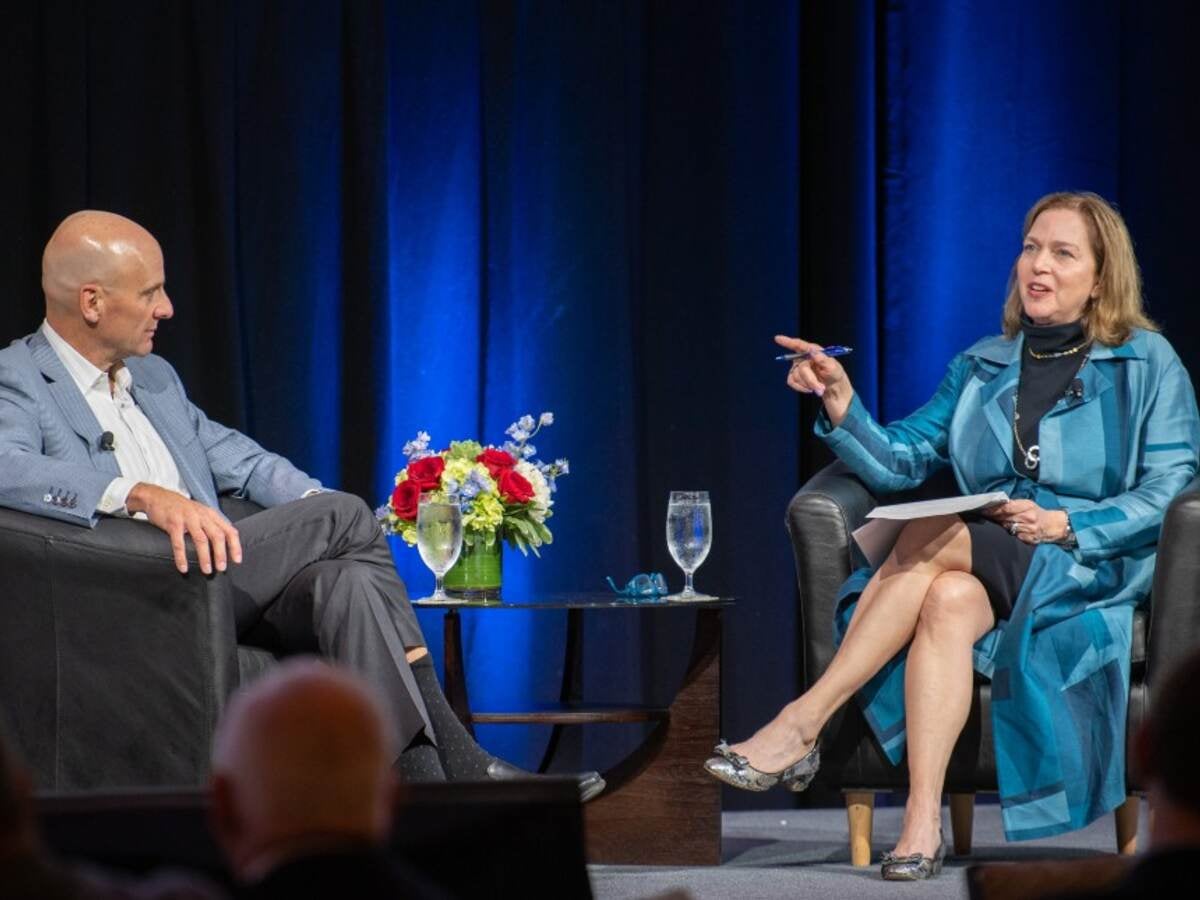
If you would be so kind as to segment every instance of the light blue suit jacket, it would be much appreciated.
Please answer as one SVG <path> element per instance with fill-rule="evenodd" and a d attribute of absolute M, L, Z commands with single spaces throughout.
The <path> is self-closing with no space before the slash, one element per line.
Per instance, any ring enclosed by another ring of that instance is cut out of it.
<path fill-rule="evenodd" d="M 43 335 L 38 331 L 0 351 L 0 506 L 90 526 L 98 521 L 97 505 L 112 479 L 121 474 L 113 452 L 100 449 L 102 429 L 82 394 Z M 269 452 L 245 435 L 212 421 L 188 399 L 176 371 L 159 356 L 125 359 L 132 378 L 132 396 L 167 446 L 193 499 L 217 509 L 220 494 L 234 493 L 268 508 L 288 502 L 321 485 L 280 456 Z"/>
<path fill-rule="evenodd" d="M 963 493 L 999 491 L 1068 513 L 1080 547 L 1071 553 L 1052 543 L 1038 546 L 1009 620 L 1001 622 L 975 646 L 975 669 L 992 679 L 992 718 L 1003 819 L 1009 839 L 1038 838 L 1082 826 L 1125 800 L 1124 753 L 1133 608 L 1149 597 L 1159 531 L 1167 505 L 1196 475 L 1200 450 L 1200 417 L 1190 379 L 1169 343 L 1159 334 L 1137 330 L 1123 346 L 1096 346 L 1081 370 L 1082 398 L 1062 398 L 1039 422 L 1040 481 L 1029 481 L 1012 462 L 1012 413 L 1024 339 L 986 338 L 955 358 L 933 398 L 913 414 L 884 428 L 876 422 L 856 398 L 838 429 L 822 416 L 816 431 L 875 492 L 886 493 L 918 486 L 934 470 L 950 464 Z M 859 692 L 865 715 L 890 760 L 899 764 L 906 746 L 903 652 Z M 873 572 L 860 568 L 842 588 L 835 622 L 835 639 L 840 642 L 859 595 Z"/>

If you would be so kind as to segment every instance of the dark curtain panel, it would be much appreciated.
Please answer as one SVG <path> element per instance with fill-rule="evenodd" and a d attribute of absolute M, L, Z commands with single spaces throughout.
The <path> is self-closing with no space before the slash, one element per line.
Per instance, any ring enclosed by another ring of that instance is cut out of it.
<path fill-rule="evenodd" d="M 1194 371 L 1189 236 L 1199 194 L 1188 136 L 1196 124 L 1188 6 L 1086 3 L 510 2 L 47 2 L 9 11 L 0 41 L 3 227 L 1 333 L 15 339 L 40 323 L 40 247 L 62 216 L 81 207 L 109 208 L 143 222 L 162 242 L 176 315 L 156 349 L 176 365 L 198 404 L 329 483 L 381 503 L 415 431 L 429 430 L 437 447 L 467 436 L 498 443 L 516 416 L 552 409 L 558 421 L 535 441 L 543 458 L 570 457 L 543 559 L 505 558 L 509 592 L 602 588 L 604 577 L 658 569 L 680 583 L 663 541 L 667 492 L 708 488 L 716 515 L 714 551 L 696 576 L 699 587 L 740 597 L 726 628 L 724 732 L 745 737 L 794 694 L 800 662 L 793 571 L 781 515 L 794 489 L 830 456 L 811 436 L 813 404 L 786 391 L 770 336 L 781 331 L 856 347 L 846 363 L 867 406 L 886 419 L 903 415 L 927 398 L 954 352 L 995 330 L 1024 210 L 1046 190 L 1097 189 L 1125 210 L 1142 260 L 1151 310 Z M 479 708 L 507 707 L 556 696 L 564 625 L 557 615 L 481 611 L 464 616 L 472 699 Z M 594 700 L 666 699 L 675 688 L 691 633 L 687 615 L 595 616 L 586 622 L 585 691 Z M 605 766 L 638 734 L 596 727 L 565 742 L 558 765 Z M 530 765 L 541 755 L 544 731 L 495 726 L 480 733 L 489 748 Z M 395 546 L 398 568 L 418 596 L 432 583 L 413 549 Z M 440 616 L 421 613 L 435 655 L 440 655 Z M 788 802 L 731 793 L 730 804 Z"/>

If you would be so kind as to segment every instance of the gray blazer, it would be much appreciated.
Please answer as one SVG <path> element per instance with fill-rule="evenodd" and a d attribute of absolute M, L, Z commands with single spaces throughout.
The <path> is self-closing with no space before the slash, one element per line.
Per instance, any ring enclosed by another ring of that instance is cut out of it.
<path fill-rule="evenodd" d="M 101 426 L 55 352 L 39 331 L 0 350 L 0 506 L 90 526 L 100 519 L 95 508 L 112 478 L 121 474 L 113 452 L 100 449 Z M 268 452 L 247 436 L 212 421 L 188 399 L 176 371 L 159 356 L 125 359 L 133 381 L 132 396 L 167 446 L 193 499 L 218 509 L 218 496 L 230 492 L 269 508 L 288 502 L 321 485 L 279 455 Z"/>

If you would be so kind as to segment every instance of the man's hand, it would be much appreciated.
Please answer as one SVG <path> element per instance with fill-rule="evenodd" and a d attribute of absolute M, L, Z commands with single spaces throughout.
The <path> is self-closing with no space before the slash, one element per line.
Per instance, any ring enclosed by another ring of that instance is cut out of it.
<path fill-rule="evenodd" d="M 238 565 L 243 560 L 238 530 L 217 511 L 173 491 L 140 481 L 130 491 L 126 500 L 126 509 L 130 514 L 143 512 L 150 522 L 167 533 L 170 537 L 176 566 L 181 573 L 187 573 L 188 567 L 184 538 L 185 534 L 191 537 L 196 549 L 201 570 L 207 575 L 212 573 L 214 561 L 217 571 L 225 571 L 229 560 Z"/>

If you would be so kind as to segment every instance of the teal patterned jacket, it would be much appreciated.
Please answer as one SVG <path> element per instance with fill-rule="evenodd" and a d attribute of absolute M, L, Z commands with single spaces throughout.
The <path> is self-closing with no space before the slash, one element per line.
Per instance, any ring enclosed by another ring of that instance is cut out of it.
<path fill-rule="evenodd" d="M 815 432 L 878 494 L 916 487 L 934 471 L 950 464 L 962 493 L 999 491 L 1068 513 L 1080 547 L 1072 552 L 1050 543 L 1038 546 L 1011 615 L 975 645 L 974 668 L 991 679 L 993 728 L 1003 820 L 1008 840 L 1031 839 L 1080 828 L 1125 800 L 1125 733 L 1133 609 L 1148 600 L 1164 510 L 1197 473 L 1200 425 L 1192 383 L 1170 344 L 1160 334 L 1137 330 L 1123 346 L 1096 346 L 1080 372 L 1084 396 L 1061 399 L 1039 423 L 1040 483 L 1020 476 L 1012 461 L 1012 409 L 1024 338 L 987 337 L 956 357 L 932 399 L 908 417 L 882 428 L 855 396 L 844 422 L 835 429 L 822 414 Z M 867 720 L 892 764 L 900 764 L 905 746 L 904 651 L 887 664 L 858 694 Z M 833 625 L 839 645 L 858 597 L 873 571 L 858 569 L 842 587 Z"/>

